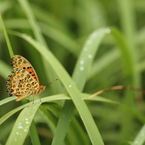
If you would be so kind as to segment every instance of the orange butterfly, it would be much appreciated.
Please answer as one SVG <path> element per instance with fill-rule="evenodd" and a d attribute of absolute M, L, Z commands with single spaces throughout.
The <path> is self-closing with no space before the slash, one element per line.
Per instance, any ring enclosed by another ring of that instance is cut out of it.
<path fill-rule="evenodd" d="M 8 92 L 10 96 L 15 96 L 19 97 L 15 100 L 18 101 L 19 101 L 31 95 L 34 96 L 38 95 L 39 94 L 44 90 L 46 86 L 40 86 L 39 81 L 39 80 L 36 73 L 34 69 L 30 63 L 27 59 L 19 55 L 14 55 L 11 60 L 11 65 L 13 66 L 13 70 L 11 74 L 8 77 L 6 81 L 7 92 Z"/>

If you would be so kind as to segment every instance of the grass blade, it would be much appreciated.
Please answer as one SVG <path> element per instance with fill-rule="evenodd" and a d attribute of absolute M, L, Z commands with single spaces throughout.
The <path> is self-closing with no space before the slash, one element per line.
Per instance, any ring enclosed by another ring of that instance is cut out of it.
<path fill-rule="evenodd" d="M 99 45 L 101 41 L 104 37 L 106 33 L 106 29 L 99 29 L 92 33 L 85 43 L 84 48 L 81 53 L 77 62 L 73 75 L 73 79 L 78 87 L 80 91 L 82 90 L 85 84 L 87 77 L 89 71 L 94 57 L 98 49 Z M 75 109 L 73 103 L 69 101 L 67 101 L 64 106 L 63 110 L 56 129 L 56 132 L 53 139 L 52 145 L 59 145 L 59 143 L 62 143 L 64 139 L 69 125 Z M 65 115 L 66 117 L 64 118 L 63 116 Z M 65 123 L 65 127 L 64 125 Z M 61 133 L 61 137 L 60 135 Z"/>
<path fill-rule="evenodd" d="M 74 83 L 71 79 L 67 72 L 66 72 L 62 66 L 48 49 L 44 48 L 46 47 L 44 46 L 30 37 L 26 35 L 18 33 L 15 33 L 27 41 L 37 49 L 42 55 L 45 59 L 51 66 L 57 74 L 68 92 L 72 99 L 82 119 L 87 131 L 91 141 L 93 145 L 97 144 L 102 145 L 103 145 L 103 142 L 100 135 L 98 130 L 92 117 L 85 103 L 81 98 L 80 93 Z"/>
<path fill-rule="evenodd" d="M 143 125 L 143 126 L 139 132 L 131 145 L 143 145 L 143 144 L 145 141 L 145 125 Z"/>
<path fill-rule="evenodd" d="M 0 101 L 0 106 L 12 101 L 16 99 L 18 97 L 12 96 L 14 97 L 9 97 L 4 99 Z"/>
<path fill-rule="evenodd" d="M 14 54 L 11 46 L 10 40 L 9 42 L 9 37 L 8 37 L 6 29 L 4 23 L 2 19 L 1 14 L 0 15 L 0 20 L 4 34 L 8 48 L 11 58 Z"/>
<path fill-rule="evenodd" d="M 41 103 L 39 102 L 40 103 L 31 104 L 30 106 L 23 109 L 16 121 L 9 137 L 6 144 L 7 145 L 15 144 L 16 145 L 21 145 L 23 144 L 26 137 L 29 131 L 30 126 L 34 116 L 37 110 Z"/>
<path fill-rule="evenodd" d="M 37 131 L 36 127 L 34 123 L 34 121 L 33 121 L 30 127 L 30 133 L 31 141 L 33 145 L 41 145 L 40 142 Z"/>

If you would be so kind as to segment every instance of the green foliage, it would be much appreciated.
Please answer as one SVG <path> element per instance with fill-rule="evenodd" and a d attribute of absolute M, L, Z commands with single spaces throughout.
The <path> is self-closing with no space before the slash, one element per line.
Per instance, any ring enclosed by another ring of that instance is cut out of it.
<path fill-rule="evenodd" d="M 145 138 L 145 129 L 144 125 L 145 119 L 144 114 L 144 104 L 143 95 L 134 91 L 126 90 L 116 91 L 114 90 L 105 92 L 99 96 L 88 99 L 90 95 L 102 89 L 108 88 L 117 85 L 128 85 L 140 88 L 144 88 L 145 50 L 145 44 L 144 16 L 143 18 L 145 2 L 141 0 L 137 1 L 125 0 L 97 1 L 99 0 L 78 0 L 74 1 L 70 0 L 56 1 L 35 1 L 21 0 L 15 1 L 11 0 L 2 0 L 0 3 L 0 90 L 0 104 L 1 108 L 0 129 L 2 131 L 0 139 L 0 144 L 6 144 L 25 145 L 29 144 L 36 145 L 44 144 L 61 145 L 91 145 L 105 145 L 103 144 L 112 145 L 121 144 L 143 145 Z M 27 103 L 27 98 L 19 102 L 15 102 L 16 96 L 8 97 L 6 92 L 5 83 L 7 77 L 11 72 L 10 59 L 15 53 L 23 56 L 30 61 L 36 70 L 39 77 L 40 83 L 44 85 L 58 78 L 59 80 L 46 88 L 46 90 L 40 95 L 41 99 L 34 97 L 35 101 Z"/>

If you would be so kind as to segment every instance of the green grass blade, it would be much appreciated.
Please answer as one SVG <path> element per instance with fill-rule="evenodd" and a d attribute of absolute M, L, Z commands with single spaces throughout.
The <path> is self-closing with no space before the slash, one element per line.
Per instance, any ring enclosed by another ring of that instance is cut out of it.
<path fill-rule="evenodd" d="M 32 121 L 30 128 L 30 134 L 32 145 L 41 145 L 38 135 L 36 127 L 34 123 L 34 121 Z"/>
<path fill-rule="evenodd" d="M 74 114 L 74 105 L 73 103 L 69 101 L 69 102 L 67 101 L 64 106 L 62 110 L 61 115 L 58 122 L 54 136 L 52 143 L 52 145 L 64 144 L 63 143 L 64 139 L 67 132 L 67 130 L 69 126 L 71 120 L 73 116 L 72 114 Z M 61 135 L 60 133 L 61 131 Z"/>
<path fill-rule="evenodd" d="M 102 29 L 98 29 L 91 34 L 90 35 L 85 44 L 84 45 L 83 49 L 77 61 L 73 75 L 73 79 L 80 90 L 82 90 L 85 84 L 87 78 L 88 72 L 89 72 L 91 68 L 92 62 L 95 56 L 100 44 L 102 40 L 105 36 L 108 33 L 105 33 L 109 30 L 105 28 L 100 28 Z"/>
<path fill-rule="evenodd" d="M 39 24 L 39 25 L 43 33 L 50 38 L 55 41 L 59 44 L 63 46 L 63 47 L 67 49 L 76 56 L 78 55 L 79 46 L 78 45 L 71 37 L 70 39 L 70 36 L 64 33 L 64 32 L 52 27 L 47 25 L 48 24 L 40 23 Z"/>
<path fill-rule="evenodd" d="M 71 99 L 65 94 L 58 94 L 60 95 L 55 95 L 47 97 L 41 99 L 42 102 L 47 102 L 57 100 L 66 100 Z M 2 117 L 0 119 L 0 124 L 1 124 L 10 117 L 17 112 L 25 107 L 29 105 L 29 103 L 24 105 L 23 105 L 12 110 L 6 114 Z M 16 97 L 11 97 L 1 100 L 0 105 L 6 104 L 7 103 L 11 101 L 12 100 L 16 99 Z M 34 102 L 38 103 L 40 102 L 40 101 L 39 99 Z"/>
<path fill-rule="evenodd" d="M 121 0 L 123 1 L 117 0 L 119 8 L 120 16 L 122 21 L 121 22 L 122 27 L 125 34 L 126 40 L 128 43 L 131 50 L 130 52 L 132 56 L 133 57 L 135 62 L 134 65 L 136 68 L 138 65 L 138 63 L 137 62 L 139 58 L 138 59 L 138 55 L 136 55 L 137 51 L 136 39 L 135 35 L 136 37 L 136 25 L 135 21 L 136 17 L 135 19 L 136 15 L 135 12 L 134 3 L 133 3 L 129 0 Z M 134 84 L 139 87 L 140 87 L 141 83 L 140 85 L 140 74 L 136 71 L 134 74 Z"/>
<path fill-rule="evenodd" d="M 48 49 L 47 43 L 46 42 L 42 34 L 42 32 L 38 24 L 38 22 L 37 22 L 33 12 L 28 1 L 29 0 L 18 0 L 26 15 L 30 24 L 32 30 L 36 39 L 39 43 L 43 44 L 43 46 L 44 46 Z M 48 81 L 49 79 L 50 75 L 52 79 L 52 80 L 56 79 L 56 77 L 54 71 L 52 69 L 51 70 L 49 66 L 43 58 L 43 57 L 41 58 L 44 66 L 45 74 L 47 74 L 46 76 Z M 52 87 L 53 89 L 53 86 Z"/>
<path fill-rule="evenodd" d="M 35 16 L 33 14 L 32 9 L 31 9 L 27 0 L 18 0 L 18 1 L 23 9 L 27 17 L 32 29 L 37 40 L 44 45 L 47 46 L 47 45 L 42 35 L 42 33 L 38 25 L 36 19 L 35 21 Z"/>
<path fill-rule="evenodd" d="M 12 1 L 0 1 L 0 13 L 2 14 L 3 13 L 12 7 Z"/>
<path fill-rule="evenodd" d="M 111 34 L 113 37 L 115 41 L 119 47 L 120 49 L 119 48 L 121 55 L 122 61 L 124 68 L 123 66 L 124 72 L 132 84 L 130 85 L 133 85 L 135 81 L 134 82 L 135 78 L 136 75 L 135 74 L 136 70 L 135 65 L 135 60 L 132 54 L 132 52 L 130 48 L 122 34 L 116 29 L 111 29 Z"/>
<path fill-rule="evenodd" d="M 14 144 L 17 145 L 21 145 L 23 144 L 26 137 L 29 131 L 30 126 L 34 116 L 41 103 L 40 102 L 38 103 L 32 104 L 28 107 L 24 108 L 17 119 L 13 127 L 12 132 L 11 132 L 6 144 L 6 145 L 10 145 Z"/>
<path fill-rule="evenodd" d="M 124 63 L 124 69 L 127 75 L 131 75 L 132 77 L 129 79 L 133 80 L 134 76 L 133 73 L 135 68 L 134 67 L 134 61 L 131 54 L 130 53 L 130 49 L 125 40 L 121 34 L 120 32 L 115 29 L 110 30 L 108 29 L 101 29 L 99 30 L 98 30 L 91 35 L 90 34 L 90 39 L 88 39 L 80 56 L 77 62 L 73 76 L 74 79 L 77 85 L 80 89 L 82 89 L 84 85 L 87 78 L 88 71 L 84 71 L 84 69 L 88 68 L 87 69 L 89 72 L 93 58 L 92 57 L 95 55 L 99 45 L 101 41 L 107 33 L 108 31 L 111 36 L 112 34 L 119 47 L 122 55 L 122 59 Z M 58 136 L 55 142 L 58 144 L 61 139 L 62 141 L 62 137 L 58 142 Z M 73 114 L 73 108 L 71 108 L 69 112 Z M 70 122 L 66 120 L 65 119 L 65 124 L 67 124 Z M 68 106 L 72 103 L 68 102 L 70 104 L 65 104 Z M 69 113 L 69 115 L 71 119 L 71 115 Z M 57 135 L 57 136 L 59 135 L 58 130 Z M 91 62 L 90 60 L 89 55 L 91 58 Z M 60 131 L 60 129 L 61 127 L 58 127 Z M 65 111 L 65 110 L 66 109 L 62 110 Z M 62 119 L 61 122 L 63 122 Z M 67 130 L 66 128 L 65 132 Z M 65 114 L 68 112 L 64 113 Z M 63 130 L 64 132 L 64 127 Z M 55 135 L 54 138 L 55 140 Z M 61 124 L 59 125 L 61 126 Z M 63 126 L 63 123 L 62 124 Z M 67 125 L 66 126 L 67 128 Z M 65 136 L 65 133 L 64 134 Z M 63 137 L 64 139 L 64 136 Z"/>
<path fill-rule="evenodd" d="M 12 96 L 14 97 L 9 97 L 4 99 L 0 101 L 0 106 L 12 101 L 16 99 L 18 97 Z"/>
<path fill-rule="evenodd" d="M 96 61 L 93 63 L 91 70 L 89 74 L 88 79 L 90 79 L 94 77 L 98 74 L 104 70 L 105 70 L 105 68 L 109 65 L 110 65 L 119 58 L 120 55 L 118 50 L 116 49 L 118 48 L 113 48 L 115 49 L 111 50 L 106 54 L 105 54 Z"/>
<path fill-rule="evenodd" d="M 3 122 L 4 124 L 5 119 L 6 120 L 14 114 L 28 105 L 29 104 L 24 104 L 26 105 L 23 105 L 14 109 L 10 111 L 2 117 L 0 119 L 0 126 Z"/>
<path fill-rule="evenodd" d="M 127 77 L 126 80 L 127 84 L 133 86 L 138 86 L 138 77 L 136 64 L 136 60 L 133 54 L 133 49 L 128 44 L 126 40 L 123 36 L 118 30 L 114 29 L 112 29 L 112 33 L 111 33 L 114 38 L 120 49 L 121 57 L 122 59 L 124 72 Z M 122 134 L 120 136 L 121 138 L 128 137 L 129 137 L 130 131 L 132 131 L 133 119 L 133 117 L 131 113 L 129 116 L 127 112 L 123 112 L 124 114 L 124 119 L 123 117 L 121 125 L 122 127 Z M 126 94 L 123 100 L 124 102 L 124 104 L 129 104 L 134 108 L 136 107 L 136 103 L 135 102 L 134 97 L 129 97 L 132 96 L 136 93 L 134 92 L 126 92 Z"/>
<path fill-rule="evenodd" d="M 139 132 L 131 145 L 143 145 L 145 141 L 145 126 L 144 124 Z"/>
<path fill-rule="evenodd" d="M 58 94 L 60 95 L 55 95 L 42 98 L 41 101 L 43 102 L 47 102 L 61 100 L 70 100 L 70 97 L 66 94 Z M 14 114 L 19 111 L 25 107 L 29 105 L 29 103 L 28 103 L 24 105 L 23 105 L 12 110 L 6 114 L 2 117 L 0 119 L 0 124 L 1 124 L 10 117 Z M 90 100 L 93 100 L 103 102 L 109 103 L 113 103 L 115 102 L 108 100 L 110 99 L 107 99 L 97 96 L 97 98 L 93 98 Z M 4 99 L 0 102 L 0 106 L 1 105 L 5 104 L 11 101 L 12 100 L 16 99 L 16 97 L 10 97 L 8 98 Z M 82 94 L 83 99 L 88 100 L 87 98 L 90 96 L 87 94 Z M 39 99 L 34 102 L 35 103 L 39 103 L 40 101 Z M 69 110 L 70 107 L 68 107 L 70 106 L 66 107 L 66 110 Z M 65 113 L 64 115 L 66 115 Z"/>
<path fill-rule="evenodd" d="M 129 0 L 121 0 L 123 1 L 117 0 L 119 8 L 120 15 L 121 19 L 122 19 L 121 24 L 122 27 L 126 37 L 129 44 L 132 49 L 135 49 L 135 26 L 136 28 L 134 21 L 135 23 L 135 13 L 133 7 L 134 7 L 132 2 Z M 132 51 L 135 52 L 135 51 L 136 50 Z M 134 54 L 135 56 L 135 53 Z"/>
<path fill-rule="evenodd" d="M 71 124 L 68 131 L 69 131 L 67 135 L 67 139 L 69 135 L 69 140 L 71 144 L 76 143 L 74 144 L 81 145 L 79 144 L 85 145 L 89 145 L 90 143 L 90 142 L 87 135 L 84 133 L 84 131 L 80 125 L 79 121 L 77 119 L 73 118 L 71 122 Z M 73 139 L 74 142 L 72 142 Z M 79 140 L 78 138 L 79 135 Z M 67 142 L 66 143 L 67 145 Z"/>
<path fill-rule="evenodd" d="M 12 57 L 14 54 L 12 49 L 11 44 L 9 40 L 9 37 L 8 37 L 6 29 L 4 23 L 2 19 L 1 14 L 0 15 L 0 20 L 1 24 L 4 34 L 8 48 L 10 56 Z"/>
<path fill-rule="evenodd" d="M 7 77 L 11 70 L 9 66 L 4 62 L 1 60 L 0 61 L 0 66 L 1 70 L 0 68 L 0 74 L 3 78 L 7 78 Z"/>
<path fill-rule="evenodd" d="M 57 74 L 68 92 L 72 99 L 82 119 L 87 131 L 91 141 L 93 145 L 100 144 L 98 145 L 103 145 L 103 142 L 97 128 L 91 115 L 85 103 L 81 98 L 80 93 L 74 83 L 71 79 L 67 72 L 66 72 L 62 66 L 53 55 L 52 53 L 47 50 L 44 46 L 30 37 L 26 35 L 18 33 L 16 34 L 18 35 L 27 41 L 37 49 L 42 55 L 45 59 L 51 66 Z"/>
<path fill-rule="evenodd" d="M 88 73 L 90 70 L 91 65 L 94 57 L 98 49 L 99 45 L 101 41 L 104 37 L 106 34 L 106 29 L 100 29 L 95 31 L 94 31 L 87 40 L 84 46 L 84 48 L 81 53 L 77 61 L 73 75 L 73 79 L 80 90 L 82 90 L 85 84 L 87 77 Z M 70 102 L 66 102 L 62 111 L 62 113 L 57 126 L 55 135 L 54 136 L 53 140 L 52 145 L 59 145 L 59 143 L 62 143 L 64 139 L 69 125 L 75 109 L 73 103 L 69 101 Z M 65 115 L 66 117 L 64 118 L 63 116 Z M 64 125 L 65 123 L 65 127 Z M 60 135 L 61 133 L 61 137 Z"/>
<path fill-rule="evenodd" d="M 79 45 L 67 34 L 61 30 L 60 30 L 57 28 L 55 28 L 51 26 L 46 23 L 38 22 L 38 24 L 43 34 L 47 36 L 47 37 L 51 39 L 63 47 L 68 51 L 69 51 L 76 56 L 78 56 Z M 6 28 L 13 29 L 31 29 L 30 25 L 26 19 L 8 19 L 10 20 L 5 20 L 5 25 L 8 27 Z"/>

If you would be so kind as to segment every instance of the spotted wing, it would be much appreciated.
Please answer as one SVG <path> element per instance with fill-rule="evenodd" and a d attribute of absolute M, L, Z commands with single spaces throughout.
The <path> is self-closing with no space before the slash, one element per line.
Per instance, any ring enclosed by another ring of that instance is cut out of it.
<path fill-rule="evenodd" d="M 20 55 L 14 55 L 14 58 L 13 56 L 11 60 L 11 64 L 14 68 L 14 70 L 19 69 L 23 69 L 27 71 L 27 73 L 28 71 L 30 75 L 31 73 L 31 75 L 38 83 L 39 85 L 39 80 L 37 75 L 34 69 L 28 60 L 23 57 Z"/>
<path fill-rule="evenodd" d="M 33 93 L 34 91 L 39 89 L 39 84 L 33 76 L 32 78 L 32 75 L 26 70 L 22 68 L 23 69 L 16 69 L 12 71 L 11 76 L 10 74 L 6 82 L 6 84 L 7 90 L 10 96 L 23 96 L 23 98 L 27 97 L 28 96 L 33 95 Z"/>

